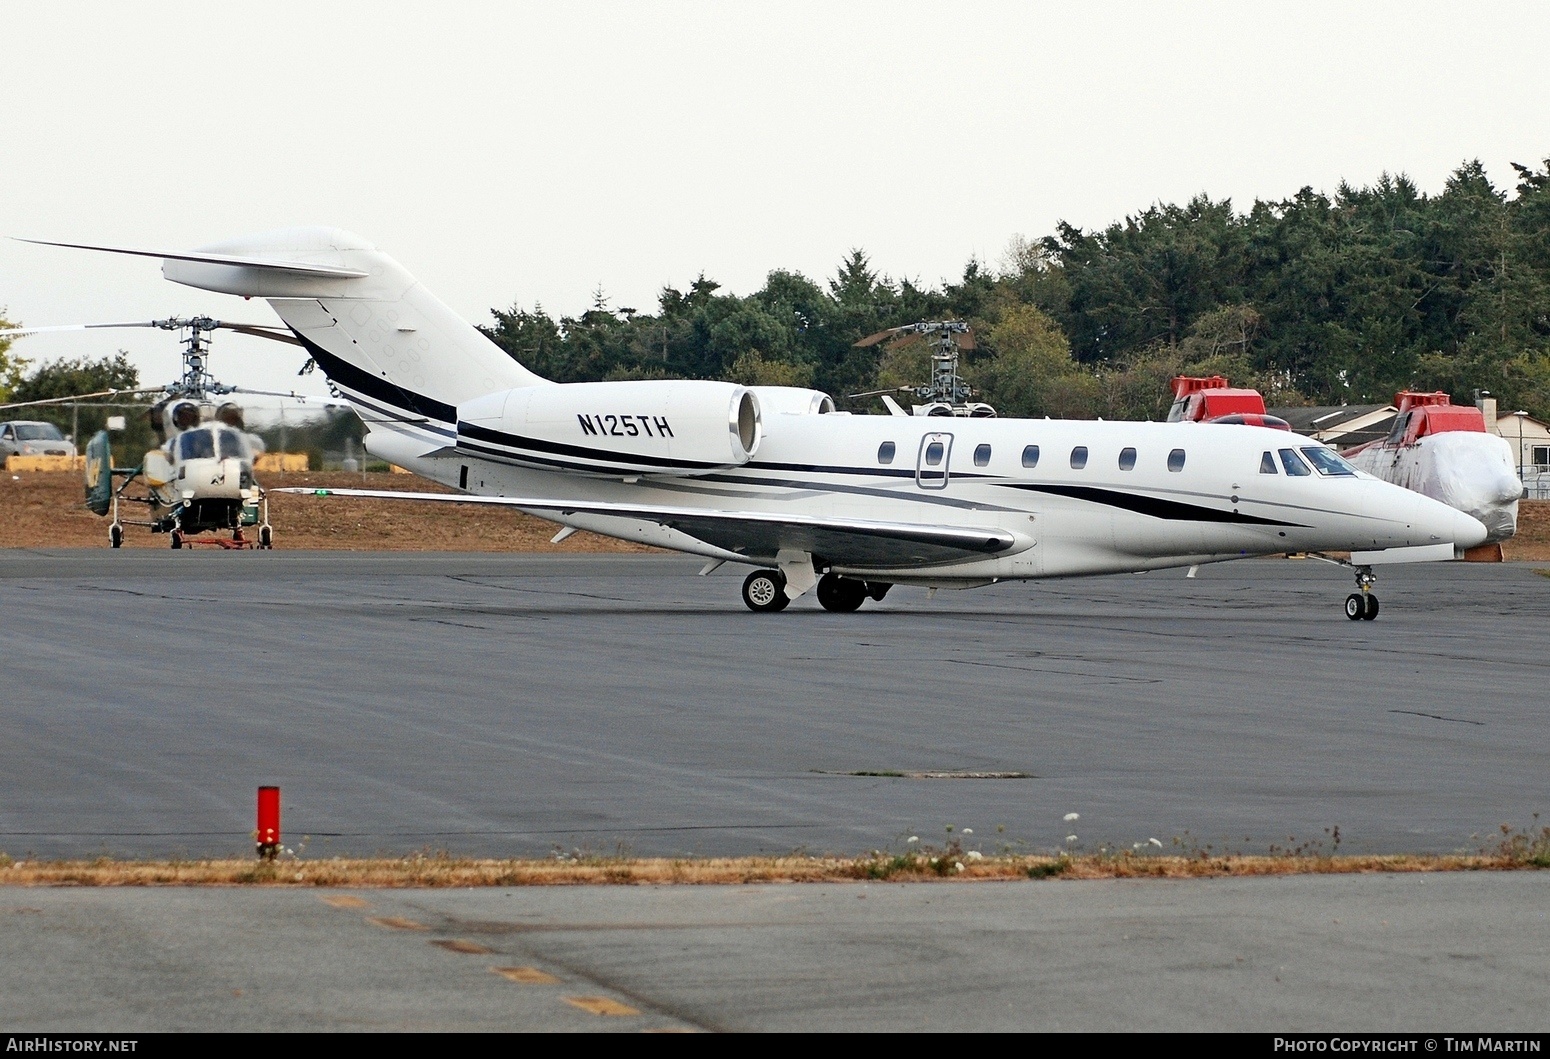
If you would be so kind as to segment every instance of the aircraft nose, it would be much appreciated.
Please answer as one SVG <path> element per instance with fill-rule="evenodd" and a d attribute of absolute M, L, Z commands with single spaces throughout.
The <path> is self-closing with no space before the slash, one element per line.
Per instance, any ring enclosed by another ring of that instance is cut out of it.
<path fill-rule="evenodd" d="M 1439 514 L 1445 527 L 1442 536 L 1453 541 L 1456 547 L 1469 549 L 1485 543 L 1489 535 L 1487 527 L 1473 516 L 1446 505 L 1436 504 L 1442 510 Z"/>

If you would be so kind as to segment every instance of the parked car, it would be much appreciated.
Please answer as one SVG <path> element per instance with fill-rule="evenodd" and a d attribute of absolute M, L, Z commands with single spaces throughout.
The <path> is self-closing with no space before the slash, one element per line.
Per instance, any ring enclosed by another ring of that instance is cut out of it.
<path fill-rule="evenodd" d="M 26 421 L 7 421 L 0 424 L 0 464 L 11 455 L 38 455 L 75 456 L 77 452 L 74 444 L 63 435 L 55 425 L 46 422 Z"/>

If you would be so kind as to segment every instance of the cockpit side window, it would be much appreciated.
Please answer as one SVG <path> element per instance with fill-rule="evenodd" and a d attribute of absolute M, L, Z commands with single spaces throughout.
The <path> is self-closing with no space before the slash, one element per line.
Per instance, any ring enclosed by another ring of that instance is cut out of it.
<path fill-rule="evenodd" d="M 1387 442 L 1391 444 L 1398 444 L 1403 441 L 1412 413 L 1408 411 L 1395 416 Z"/>
<path fill-rule="evenodd" d="M 1293 449 L 1287 448 L 1278 450 L 1282 466 L 1287 474 L 1293 476 L 1308 476 L 1313 473 Z"/>
<path fill-rule="evenodd" d="M 1259 471 L 1263 474 L 1277 474 L 1278 472 L 1274 456 L 1270 451 L 1265 451 L 1262 455 Z"/>

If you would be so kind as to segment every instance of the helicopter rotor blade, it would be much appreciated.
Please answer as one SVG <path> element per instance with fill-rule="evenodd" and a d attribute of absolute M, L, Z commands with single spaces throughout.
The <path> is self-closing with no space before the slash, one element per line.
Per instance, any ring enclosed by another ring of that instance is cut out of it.
<path fill-rule="evenodd" d="M 103 397 L 126 396 L 167 392 L 165 387 L 119 390 L 108 390 L 87 394 L 41 400 L 0 404 L 0 411 L 11 409 L 73 403 Z"/>
<path fill-rule="evenodd" d="M 257 325 L 221 322 L 216 322 L 217 327 L 247 335 L 299 346 L 302 345 L 301 340 L 291 334 L 283 332 L 278 328 L 265 325 Z"/>
<path fill-rule="evenodd" d="M 866 337 L 854 343 L 852 347 L 859 348 L 868 347 L 874 345 L 898 334 L 906 328 L 900 327 L 895 327 L 882 330 Z"/>
<path fill-rule="evenodd" d="M 314 403 L 326 407 L 349 407 L 349 402 L 339 399 L 298 393 L 294 391 L 285 392 L 251 389 L 243 387 L 231 387 L 228 392 L 237 394 L 269 396 L 295 400 L 303 404 Z"/>
<path fill-rule="evenodd" d="M 120 322 L 79 324 L 13 328 L 0 330 L 0 337 L 19 336 L 49 332 L 66 332 L 105 328 L 145 328 L 162 326 L 163 321 L 138 321 L 136 322 Z"/>

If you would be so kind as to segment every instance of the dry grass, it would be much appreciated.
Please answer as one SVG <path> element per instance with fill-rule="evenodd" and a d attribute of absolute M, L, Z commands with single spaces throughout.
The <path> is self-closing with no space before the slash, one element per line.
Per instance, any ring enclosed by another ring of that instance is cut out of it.
<path fill-rule="evenodd" d="M 1536 838 L 1513 833 L 1492 850 L 1476 854 L 1426 855 L 1178 855 L 1121 853 L 1061 856 L 997 855 L 976 858 L 957 850 L 844 857 L 800 856 L 684 859 L 640 858 L 477 859 L 446 856 L 419 856 L 397 859 L 139 861 L 14 861 L 0 856 L 0 886 L 264 886 L 377 888 L 668 884 L 685 885 L 867 881 L 960 881 L 1044 879 L 1195 878 L 1285 875 L 1507 870 L 1550 868 L 1550 829 Z"/>
<path fill-rule="evenodd" d="M 524 552 L 644 552 L 652 549 L 579 531 L 558 545 L 549 542 L 560 526 L 507 508 L 271 493 L 269 510 L 277 549 L 292 550 Z M 29 473 L 16 475 L 0 474 L 0 548 L 107 548 L 107 521 L 84 508 L 82 477 L 76 473 Z M 265 487 L 346 488 L 441 493 L 453 491 L 410 474 L 312 472 L 261 475 Z M 125 527 L 124 548 L 169 548 L 170 538 L 133 525 Z M 124 517 L 145 518 L 144 509 L 135 504 Z"/>

